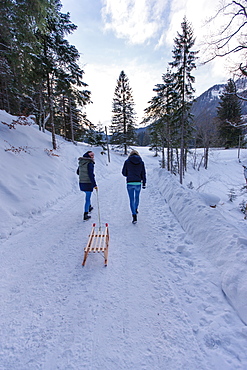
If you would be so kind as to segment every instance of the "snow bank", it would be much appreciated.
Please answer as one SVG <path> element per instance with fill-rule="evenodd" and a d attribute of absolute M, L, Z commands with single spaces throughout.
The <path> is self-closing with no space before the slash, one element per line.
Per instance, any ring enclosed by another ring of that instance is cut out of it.
<path fill-rule="evenodd" d="M 32 125 L 23 125 L 17 124 L 13 126 L 13 122 L 19 118 L 0 110 L 0 157 L 1 155 L 0 168 L 1 175 L 0 182 L 0 239 L 8 238 L 12 234 L 18 232 L 18 229 L 30 219 L 38 216 L 72 192 L 78 192 L 78 184 L 76 170 L 78 163 L 77 159 L 88 149 L 87 144 L 78 144 L 77 146 L 57 136 L 57 142 L 58 148 L 55 152 L 52 149 L 51 132 L 44 132 L 39 131 L 38 125 L 34 125 L 32 119 L 26 122 Z M 99 159 L 106 162 L 105 158 Z"/>
<path fill-rule="evenodd" d="M 195 242 L 200 245 L 207 258 L 213 262 L 219 270 L 221 275 L 221 285 L 223 291 L 243 322 L 247 325 L 247 238 L 239 236 L 239 231 L 231 224 L 227 222 L 217 208 L 211 208 L 208 204 L 209 195 L 205 198 L 195 191 L 186 188 L 179 183 L 177 179 L 167 171 L 163 169 L 154 169 L 154 179 L 159 189 L 164 196 L 172 211 L 185 231 L 189 233 Z M 213 196 L 211 198 L 217 203 L 218 198 Z"/>

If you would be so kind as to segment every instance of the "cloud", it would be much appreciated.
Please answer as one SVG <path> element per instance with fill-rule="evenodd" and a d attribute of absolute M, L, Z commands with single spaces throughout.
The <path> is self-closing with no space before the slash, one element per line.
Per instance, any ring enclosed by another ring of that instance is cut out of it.
<path fill-rule="evenodd" d="M 192 25 L 196 39 L 196 43 L 199 44 L 205 39 L 205 35 L 208 31 L 206 24 L 207 19 L 216 13 L 216 6 L 217 2 L 214 0 L 173 0 L 171 3 L 168 22 L 168 27 L 163 32 L 160 38 L 159 42 L 159 46 L 165 45 L 172 45 L 175 37 L 177 36 L 177 32 L 181 32 L 181 24 L 183 19 L 185 15 L 187 19 Z"/>
<path fill-rule="evenodd" d="M 185 15 L 187 19 L 191 24 L 195 39 L 195 44 L 193 48 L 194 51 L 199 51 L 199 59 L 197 64 L 199 70 L 201 67 L 206 75 L 206 80 L 208 78 L 216 83 L 216 79 L 221 80 L 225 79 L 231 65 L 230 58 L 217 58 L 210 63 L 210 68 L 202 68 L 201 63 L 205 61 L 209 55 L 211 48 L 207 48 L 207 44 L 212 37 L 212 34 L 227 22 L 225 16 L 217 18 L 209 23 L 208 20 L 215 16 L 221 4 L 220 2 L 213 0 L 173 0 L 171 4 L 168 22 L 168 27 L 162 33 L 155 48 L 170 47 L 171 50 L 178 32 L 181 33 L 181 24 Z M 195 73 L 200 76 L 200 80 L 204 78 L 203 73 Z M 207 76 L 209 72 L 211 76 Z"/>
<path fill-rule="evenodd" d="M 214 0 L 130 0 L 102 0 L 102 7 L 101 12 L 105 31 L 112 31 L 117 38 L 125 39 L 129 44 L 143 44 L 153 39 L 156 50 L 164 46 L 172 47 L 175 38 L 177 34 L 181 29 L 181 24 L 185 15 L 192 25 L 196 39 L 196 44 L 199 45 L 205 41 L 205 36 L 209 34 L 210 27 L 206 21 L 216 13 L 219 7 L 219 3 Z"/>
<path fill-rule="evenodd" d="M 104 30 L 107 31 L 112 30 L 118 38 L 126 39 L 130 44 L 143 44 L 152 38 L 157 36 L 164 24 L 162 26 L 162 19 L 167 6 L 168 0 L 103 0 L 103 6 L 101 11 L 104 24 Z"/>

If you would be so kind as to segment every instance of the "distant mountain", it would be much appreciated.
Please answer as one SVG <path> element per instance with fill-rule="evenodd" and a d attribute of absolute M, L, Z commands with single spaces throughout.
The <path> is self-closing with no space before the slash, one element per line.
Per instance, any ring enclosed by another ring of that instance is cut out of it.
<path fill-rule="evenodd" d="M 194 115 L 194 119 L 195 123 L 201 121 L 206 122 L 210 121 L 217 116 L 217 108 L 220 101 L 220 97 L 224 91 L 226 84 L 216 84 L 200 95 L 192 105 L 192 114 Z M 149 136 L 148 129 L 151 126 L 146 126 L 148 127 L 143 127 L 136 130 L 138 138 L 138 145 L 144 145 L 144 146 L 149 144 Z M 247 99 L 247 78 L 240 78 L 235 82 L 236 84 L 237 92 Z M 241 106 L 242 114 L 247 122 L 247 101 L 241 101 Z"/>
<path fill-rule="evenodd" d="M 210 88 L 198 97 L 193 104 L 192 109 L 192 114 L 194 115 L 194 119 L 196 120 L 201 118 L 204 119 L 206 118 L 209 119 L 216 117 L 217 113 L 217 108 L 219 104 L 220 97 L 224 91 L 226 84 L 217 84 Z M 236 81 L 237 92 L 241 94 L 242 96 L 247 97 L 247 78 L 241 78 Z M 247 101 L 241 101 L 242 116 L 247 114 Z"/>
<path fill-rule="evenodd" d="M 141 127 L 135 130 L 136 132 L 138 145 L 141 146 L 146 146 L 150 144 L 149 130 L 150 126 L 151 125 L 149 125 L 145 127 Z"/>

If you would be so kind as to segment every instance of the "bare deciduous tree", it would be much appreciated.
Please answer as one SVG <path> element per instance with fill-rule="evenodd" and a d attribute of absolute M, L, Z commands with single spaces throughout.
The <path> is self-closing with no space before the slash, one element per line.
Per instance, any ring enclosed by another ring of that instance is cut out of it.
<path fill-rule="evenodd" d="M 243 75 L 247 76 L 247 68 L 246 57 L 247 45 L 246 41 L 247 23 L 247 4 L 246 0 L 234 0 L 230 1 L 224 2 L 215 15 L 208 20 L 209 25 L 214 22 L 219 28 L 211 35 L 207 44 L 207 48 L 210 54 L 205 63 L 211 61 L 217 57 L 223 57 L 240 52 L 242 52 L 241 57 L 236 69 Z"/>

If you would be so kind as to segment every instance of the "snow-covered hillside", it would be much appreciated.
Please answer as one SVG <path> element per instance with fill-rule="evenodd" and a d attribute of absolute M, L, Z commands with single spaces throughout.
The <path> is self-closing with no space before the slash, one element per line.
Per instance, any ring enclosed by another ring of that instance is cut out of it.
<path fill-rule="evenodd" d="M 8 370 L 45 369 L 117 369 L 247 369 L 246 341 L 247 335 L 247 225 L 239 205 L 247 200 L 242 164 L 247 164 L 247 150 L 241 150 L 241 163 L 238 162 L 236 150 L 212 150 L 208 170 L 193 170 L 191 163 L 182 187 L 178 179 L 159 167 L 158 159 L 146 148 L 138 148 L 147 168 L 147 188 L 142 190 L 138 224 L 132 225 L 125 182 L 121 172 L 125 157 L 116 152 L 111 152 L 111 163 L 107 162 L 107 155 L 101 153 L 101 148 L 93 148 L 96 160 L 95 170 L 99 191 L 100 220 L 109 223 L 110 235 L 109 261 L 106 269 L 101 254 L 89 254 L 85 267 L 81 266 L 83 252 L 93 222 L 99 223 L 96 193 L 92 197 L 93 204 L 92 221 L 82 222 L 84 195 L 78 189 L 77 160 L 89 147 L 85 144 L 74 145 L 58 137 L 58 151 L 52 152 L 50 132 L 40 133 L 36 125 L 17 125 L 11 129 L 4 123 L 11 124 L 13 117 L 0 110 L 0 163 L 1 177 L 0 181 L 1 307 L 0 369 Z"/>

